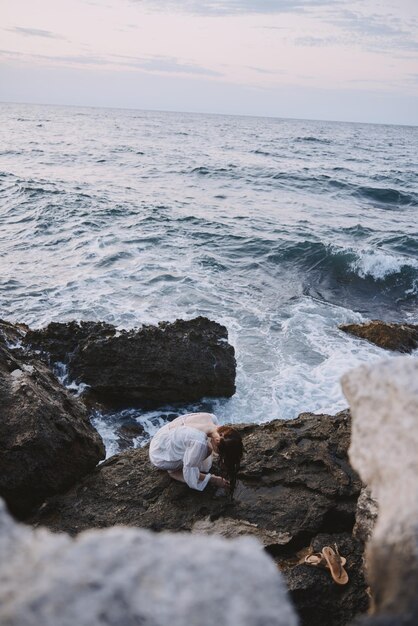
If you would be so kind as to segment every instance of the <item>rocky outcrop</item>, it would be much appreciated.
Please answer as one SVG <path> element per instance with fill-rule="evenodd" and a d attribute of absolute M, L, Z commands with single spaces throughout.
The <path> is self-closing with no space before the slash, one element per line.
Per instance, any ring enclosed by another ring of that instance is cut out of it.
<path fill-rule="evenodd" d="M 367 619 L 367 624 L 389 624 L 417 625 L 418 619 L 418 467 L 418 360 L 407 357 L 401 357 L 370 366 L 362 366 L 343 377 L 343 389 L 350 403 L 353 416 L 353 427 L 350 457 L 352 463 L 371 490 L 378 503 L 379 514 L 366 554 L 367 572 L 373 598 L 373 616 Z"/>
<path fill-rule="evenodd" d="M 410 353 L 418 347 L 418 325 L 410 324 L 387 323 L 379 320 L 374 320 L 366 323 L 342 325 L 338 327 L 345 332 L 366 340 L 383 348 L 404 353 Z"/>
<path fill-rule="evenodd" d="M 245 538 L 228 541 L 222 538 L 163 534 L 154 534 L 145 530 L 121 527 L 84 533 L 75 540 L 66 535 L 33 530 L 16 524 L 7 514 L 0 500 L 0 623 L 4 626 L 102 626 L 183 626 L 188 623 L 210 626 L 297 626 L 297 619 L 279 572 L 270 558 L 264 554 L 255 539 Z"/>
<path fill-rule="evenodd" d="M 297 419 L 289 421 L 277 420 L 266 424 L 239 427 L 244 437 L 245 455 L 240 474 L 235 499 L 232 503 L 209 485 L 202 493 L 191 490 L 185 485 L 174 481 L 164 472 L 152 467 L 149 461 L 147 448 L 127 451 L 109 459 L 67 493 L 52 500 L 37 514 L 36 521 L 55 530 L 65 530 L 73 534 L 87 528 L 111 526 L 121 523 L 159 530 L 191 530 L 195 522 L 210 516 L 211 520 L 228 517 L 256 524 L 261 528 L 287 534 L 287 544 L 291 541 L 302 543 L 317 533 L 331 528 L 337 532 L 353 527 L 357 499 L 361 486 L 359 479 L 349 465 L 346 454 L 349 442 L 350 424 L 348 412 L 343 412 L 334 417 L 303 414 Z"/>
<path fill-rule="evenodd" d="M 27 514 L 33 506 L 52 494 L 66 490 L 95 466 L 104 457 L 105 451 L 100 437 L 90 423 L 84 406 L 64 389 L 46 366 L 37 360 L 25 357 L 22 353 L 9 350 L 3 340 L 0 344 L 0 493 L 5 499 L 14 514 L 21 517 Z"/>
<path fill-rule="evenodd" d="M 212 397 L 221 396 L 229 397 L 235 393 L 235 381 L 236 365 L 233 347 L 228 344 L 228 335 L 225 327 L 202 317 L 187 321 L 178 320 L 173 323 L 161 323 L 157 326 L 144 326 L 139 330 L 119 331 L 107 324 L 87 322 L 83 323 L 51 324 L 43 330 L 30 332 L 26 336 L 27 345 L 50 354 L 52 359 L 67 362 L 70 378 L 89 385 L 92 397 L 102 404 L 113 407 L 134 406 L 159 406 L 169 403 L 194 401 L 206 396 Z"/>
<path fill-rule="evenodd" d="M 309 611 L 316 606 L 322 617 L 322 626 L 341 626 L 365 609 L 367 601 L 360 559 L 361 544 L 347 538 L 353 528 L 357 498 L 362 484 L 348 463 L 347 452 L 350 435 L 350 417 L 347 411 L 335 416 L 304 414 L 291 421 L 275 421 L 261 425 L 250 425 L 239 427 L 244 437 L 245 455 L 234 502 L 209 485 L 203 492 L 192 491 L 186 485 L 175 482 L 165 473 L 150 466 L 147 448 L 129 451 L 112 457 L 64 495 L 50 499 L 30 521 L 36 525 L 46 525 L 55 530 L 65 530 L 74 535 L 87 528 L 111 526 L 120 523 L 158 530 L 179 530 L 233 537 L 249 535 L 258 537 L 291 583 L 292 594 L 304 609 L 302 625 L 310 626 Z M 328 574 L 306 565 L 298 565 L 307 553 L 312 542 L 319 545 L 322 541 L 342 543 L 343 553 L 347 558 L 350 585 L 332 592 L 325 612 L 320 608 L 328 592 L 318 593 L 324 578 L 328 581 L 325 590 L 334 585 Z M 331 597 L 335 605 L 331 611 Z M 296 567 L 298 574 L 292 574 Z"/>

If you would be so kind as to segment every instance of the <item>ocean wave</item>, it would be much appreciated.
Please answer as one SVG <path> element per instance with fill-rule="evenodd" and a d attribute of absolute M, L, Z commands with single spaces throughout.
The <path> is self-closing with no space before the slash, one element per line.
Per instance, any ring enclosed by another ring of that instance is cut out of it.
<path fill-rule="evenodd" d="M 404 284 L 405 290 L 410 289 L 414 280 L 418 278 L 418 260 L 407 256 L 392 254 L 380 249 L 357 249 L 353 247 L 341 247 L 319 241 L 310 241 L 306 240 L 298 242 L 287 242 L 281 245 L 274 251 L 268 254 L 268 260 L 276 264 L 283 264 L 297 266 L 307 272 L 320 272 L 325 276 L 338 278 L 340 280 L 354 275 L 363 280 L 369 280 L 381 282 L 396 276 L 396 285 Z"/>
<path fill-rule="evenodd" d="M 329 139 L 312 136 L 298 136 L 300 137 L 296 137 L 294 141 L 297 142 L 310 142 L 324 144 L 330 144 L 333 142 Z"/>
<path fill-rule="evenodd" d="M 264 150 L 258 149 L 257 149 L 249 151 L 253 154 L 255 154 L 265 156 L 274 156 L 273 153 Z"/>
<path fill-rule="evenodd" d="M 416 194 L 404 192 L 397 189 L 389 188 L 384 188 L 364 186 L 360 186 L 355 192 L 355 194 L 367 199 L 374 201 L 380 204 L 389 204 L 403 206 L 418 206 L 418 197 Z"/>
<path fill-rule="evenodd" d="M 288 170 L 265 166 L 243 166 L 230 163 L 224 166 L 210 166 L 206 165 L 195 167 L 185 173 L 210 178 L 218 178 L 243 181 L 244 184 L 251 183 L 259 188 L 284 187 L 294 190 L 299 189 L 307 190 L 314 195 L 323 194 L 337 194 L 345 198 L 353 197 L 369 202 L 380 208 L 418 206 L 418 194 L 393 187 L 376 187 L 364 185 L 359 185 L 342 177 L 335 176 L 327 173 L 318 173 L 315 168 L 307 167 L 297 170 Z M 257 149 L 250 152 L 262 156 L 271 157 L 275 154 Z M 335 173 L 342 172 L 343 168 L 339 170 L 334 168 Z"/>
<path fill-rule="evenodd" d="M 364 251 L 356 253 L 356 259 L 350 263 L 350 269 L 358 274 L 362 278 L 371 277 L 377 281 L 384 281 L 388 276 L 399 275 L 403 275 L 405 278 L 410 277 L 418 270 L 418 261 L 414 259 L 392 255 L 382 251 L 378 250 L 376 251 Z"/>
<path fill-rule="evenodd" d="M 238 166 L 229 163 L 228 167 L 217 167 L 199 166 L 192 169 L 190 173 L 209 177 L 223 175 L 231 173 Z"/>

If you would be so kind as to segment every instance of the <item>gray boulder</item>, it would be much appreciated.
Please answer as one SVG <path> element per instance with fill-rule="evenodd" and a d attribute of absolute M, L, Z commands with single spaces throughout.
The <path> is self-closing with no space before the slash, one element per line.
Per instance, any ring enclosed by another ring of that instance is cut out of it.
<path fill-rule="evenodd" d="M 378 518 L 366 551 L 366 567 L 372 594 L 372 617 L 368 618 L 367 624 L 407 624 L 411 626 L 418 624 L 418 393 L 418 360 L 406 356 L 368 366 L 362 366 L 348 373 L 342 380 L 343 390 L 350 403 L 353 417 L 352 441 L 350 448 L 350 459 L 365 483 L 370 487 L 378 505 Z"/>
<path fill-rule="evenodd" d="M 257 541 L 251 538 L 228 540 L 217 537 L 204 537 L 189 535 L 154 534 L 146 530 L 118 527 L 101 531 L 92 531 L 81 534 L 74 540 L 67 535 L 50 533 L 46 530 L 34 531 L 13 522 L 0 501 L 0 623 L 4 626 L 86 626 L 182 626 L 189 624 L 204 626 L 296 626 L 298 622 L 288 598 L 284 583 L 273 561 L 264 553 Z"/>

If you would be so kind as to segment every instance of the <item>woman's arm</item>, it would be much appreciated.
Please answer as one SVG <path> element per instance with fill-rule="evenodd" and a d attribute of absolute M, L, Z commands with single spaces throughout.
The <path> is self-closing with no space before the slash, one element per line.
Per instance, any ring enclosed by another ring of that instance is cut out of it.
<path fill-rule="evenodd" d="M 183 458 L 183 469 L 182 471 L 184 482 L 186 482 L 190 488 L 201 491 L 206 487 L 209 481 L 218 486 L 224 486 L 223 481 L 220 477 L 209 474 L 203 474 L 200 470 L 200 466 L 204 461 L 208 454 L 208 442 L 192 438 L 187 441 L 186 449 Z"/>

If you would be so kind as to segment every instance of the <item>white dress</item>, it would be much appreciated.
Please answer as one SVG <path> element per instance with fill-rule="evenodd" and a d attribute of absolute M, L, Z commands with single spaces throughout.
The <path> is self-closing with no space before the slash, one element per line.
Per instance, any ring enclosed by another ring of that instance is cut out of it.
<path fill-rule="evenodd" d="M 204 432 L 185 423 L 186 414 L 177 418 L 159 429 L 151 441 L 149 451 L 150 460 L 157 468 L 172 471 L 182 469 L 184 480 L 190 488 L 201 491 L 205 488 L 211 478 L 211 474 L 207 473 L 210 469 L 212 464 L 212 458 L 211 449 L 208 445 L 208 437 Z M 215 415 L 211 415 L 214 424 L 219 424 Z M 205 479 L 200 480 L 200 472 L 206 473 Z"/>

